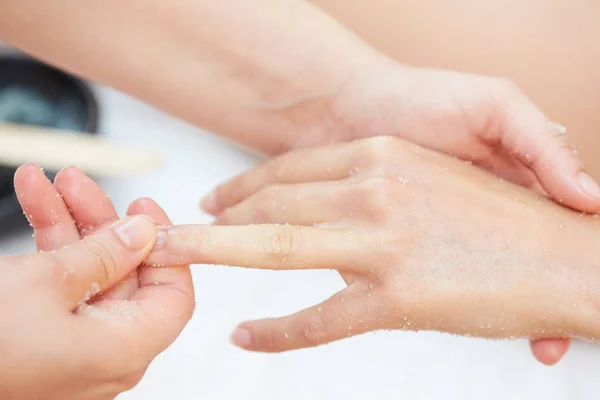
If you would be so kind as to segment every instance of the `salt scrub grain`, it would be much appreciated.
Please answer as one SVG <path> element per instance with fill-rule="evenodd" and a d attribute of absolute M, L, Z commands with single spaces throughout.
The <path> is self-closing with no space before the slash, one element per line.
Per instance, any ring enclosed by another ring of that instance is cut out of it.
<path fill-rule="evenodd" d="M 96 282 L 92 283 L 91 288 L 86 291 L 81 301 L 80 300 L 80 305 L 84 304 L 88 301 L 94 296 L 100 292 L 100 288 L 98 284 Z"/>
<path fill-rule="evenodd" d="M 406 186 L 409 182 L 410 181 L 402 177 L 399 177 L 398 179 L 403 186 Z"/>

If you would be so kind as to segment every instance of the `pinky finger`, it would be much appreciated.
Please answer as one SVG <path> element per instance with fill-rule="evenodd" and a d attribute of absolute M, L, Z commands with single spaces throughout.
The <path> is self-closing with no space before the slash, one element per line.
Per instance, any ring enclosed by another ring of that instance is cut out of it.
<path fill-rule="evenodd" d="M 231 337 L 233 344 L 246 350 L 260 352 L 281 352 L 304 348 L 314 347 L 371 331 L 377 329 L 376 316 L 373 304 L 375 297 L 361 296 L 364 292 L 359 284 L 354 284 L 336 294 L 324 302 L 320 304 L 286 317 L 245 322 L 238 326 Z"/>

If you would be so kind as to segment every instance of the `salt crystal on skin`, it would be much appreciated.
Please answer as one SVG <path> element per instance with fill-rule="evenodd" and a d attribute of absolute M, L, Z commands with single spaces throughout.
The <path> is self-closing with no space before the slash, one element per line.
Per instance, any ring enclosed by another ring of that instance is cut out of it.
<path fill-rule="evenodd" d="M 100 288 L 98 284 L 95 282 L 93 282 L 90 289 L 87 290 L 84 295 L 81 301 L 80 300 L 80 305 L 85 303 L 91 299 L 94 296 L 100 292 Z"/>

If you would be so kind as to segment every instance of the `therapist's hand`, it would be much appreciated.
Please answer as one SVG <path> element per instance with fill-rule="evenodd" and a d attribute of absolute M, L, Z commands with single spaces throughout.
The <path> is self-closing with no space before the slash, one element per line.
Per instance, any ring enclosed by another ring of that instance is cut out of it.
<path fill-rule="evenodd" d="M 129 211 L 132 216 L 114 223 L 112 203 L 89 178 L 73 167 L 58 174 L 55 187 L 37 166 L 29 164 L 20 168 L 15 177 L 15 186 L 23 209 L 34 228 L 38 253 L 24 256 L 0 258 L 3 274 L 0 293 L 0 335 L 5 350 L 1 360 L 0 397 L 8 399 L 110 399 L 137 384 L 151 361 L 174 341 L 190 318 L 195 302 L 189 270 L 185 267 L 160 269 L 145 267 L 143 261 L 156 243 L 156 224 L 168 226 L 169 220 L 156 203 L 146 199 L 133 203 Z"/>
<path fill-rule="evenodd" d="M 312 143 L 325 144 L 334 140 L 343 141 L 380 135 L 396 136 L 432 149 L 469 161 L 509 181 L 547 194 L 557 202 L 580 211 L 595 212 L 600 211 L 600 188 L 584 171 L 581 163 L 566 136 L 566 128 L 554 123 L 514 84 L 508 80 L 441 70 L 399 67 L 393 64 L 360 73 L 339 92 L 332 107 L 332 114 L 336 117 L 335 130 L 326 137 L 312 138 L 301 135 L 298 144 L 303 146 L 304 137 L 308 146 Z"/>
<path fill-rule="evenodd" d="M 319 344 L 378 329 L 438 330 L 456 334 L 498 338 L 523 337 L 543 339 L 575 335 L 590 338 L 595 336 L 597 313 L 594 284 L 597 274 L 597 226 L 593 218 L 585 217 L 461 162 L 394 138 L 381 137 L 329 147 L 288 153 L 229 182 L 218 190 L 225 209 L 217 218 L 216 224 L 251 226 L 177 227 L 169 232 L 165 247 L 150 254 L 149 262 L 167 264 L 182 257 L 188 261 L 279 269 L 338 269 L 349 286 L 324 303 L 290 317 L 245 323 L 234 337 L 238 344 L 250 350 L 281 351 Z"/>
<path fill-rule="evenodd" d="M 584 171 L 581 163 L 566 137 L 566 128 L 554 123 L 514 84 L 504 79 L 448 71 L 406 67 L 394 63 L 377 62 L 361 68 L 342 86 L 334 94 L 300 102 L 281 112 L 283 116 L 294 120 L 299 130 L 283 150 L 317 146 L 375 136 L 396 136 L 426 147 L 469 161 L 511 182 L 545 193 L 561 204 L 586 212 L 600 211 L 600 188 Z M 202 207 L 212 215 L 222 211 L 226 200 L 218 197 L 206 197 Z"/>

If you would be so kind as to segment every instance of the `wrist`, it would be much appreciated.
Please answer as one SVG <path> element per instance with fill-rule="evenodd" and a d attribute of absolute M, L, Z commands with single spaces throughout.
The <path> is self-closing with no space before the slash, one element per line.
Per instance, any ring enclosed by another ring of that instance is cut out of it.
<path fill-rule="evenodd" d="M 383 56 L 374 51 L 360 48 L 349 51 L 337 57 L 340 61 L 336 62 L 332 59 L 309 66 L 298 75 L 291 78 L 277 89 L 277 97 L 271 97 L 267 103 L 269 119 L 277 122 L 268 127 L 273 133 L 264 147 L 267 154 L 274 155 L 301 148 L 312 147 L 347 141 L 357 138 L 360 127 L 355 122 L 351 111 L 357 101 L 367 101 L 369 93 L 362 92 L 360 100 L 354 97 L 354 88 L 367 77 L 387 68 L 389 61 Z M 264 121 L 264 111 L 256 116 Z"/>
<path fill-rule="evenodd" d="M 380 54 L 373 54 L 367 59 L 353 64 L 346 69 L 343 80 L 337 80 L 335 86 L 330 86 L 330 90 L 314 102 L 304 105 L 313 107 L 310 113 L 315 117 L 309 123 L 299 127 L 297 133 L 293 136 L 288 149 L 294 149 L 350 141 L 377 135 L 389 134 L 393 128 L 391 121 L 384 116 L 391 115 L 398 115 L 398 109 L 409 88 L 414 68 L 393 61 Z M 299 113 L 300 117 L 309 113 Z"/>

